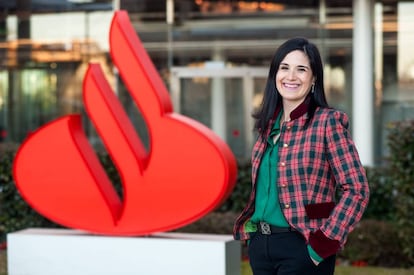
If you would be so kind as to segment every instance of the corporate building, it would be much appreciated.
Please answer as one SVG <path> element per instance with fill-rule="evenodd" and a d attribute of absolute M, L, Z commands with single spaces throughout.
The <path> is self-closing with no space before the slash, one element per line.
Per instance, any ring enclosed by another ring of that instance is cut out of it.
<path fill-rule="evenodd" d="M 84 128 L 94 146 L 100 146 L 100 139 L 84 111 L 82 97 L 82 81 L 89 62 L 100 63 L 108 80 L 119 97 L 142 139 L 148 144 L 148 135 L 142 115 L 133 102 L 110 58 L 108 38 L 110 22 L 115 10 L 126 10 L 137 33 L 169 90 L 175 111 L 199 121 L 212 129 L 225 140 L 238 158 L 248 158 L 254 139 L 251 112 L 260 102 L 267 76 L 269 63 L 276 48 L 289 37 L 303 36 L 317 44 L 322 53 L 325 69 L 325 87 L 330 105 L 347 112 L 351 120 L 351 130 L 364 164 L 369 166 L 381 163 L 388 155 L 387 133 L 392 121 L 414 119 L 414 1 L 390 0 L 318 0 L 302 0 L 296 1 L 278 0 L 101 0 L 24 0 L 8 1 L 0 0 L 0 130 L 2 142 L 21 142 L 33 131 L 45 123 L 66 114 L 79 113 L 83 115 Z"/>

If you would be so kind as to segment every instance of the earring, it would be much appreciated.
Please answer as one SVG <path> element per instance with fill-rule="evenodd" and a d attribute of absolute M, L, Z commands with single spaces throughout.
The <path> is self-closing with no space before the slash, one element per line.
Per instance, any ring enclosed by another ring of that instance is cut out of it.
<path fill-rule="evenodd" d="M 311 93 L 313 94 L 314 93 L 315 83 L 312 84 Z"/>

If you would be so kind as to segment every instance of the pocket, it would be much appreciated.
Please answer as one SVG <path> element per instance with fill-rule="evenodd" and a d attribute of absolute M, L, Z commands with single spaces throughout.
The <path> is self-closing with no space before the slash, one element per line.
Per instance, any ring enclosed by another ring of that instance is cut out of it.
<path fill-rule="evenodd" d="M 257 232 L 251 232 L 250 235 L 250 237 L 247 241 L 247 242 L 248 247 L 251 243 L 256 237 L 257 236 Z"/>
<path fill-rule="evenodd" d="M 254 232 L 250 233 L 250 239 L 246 240 L 247 247 L 247 251 L 249 258 L 252 257 L 251 255 L 253 247 L 255 247 L 255 240 L 258 234 L 256 232 L 252 233 Z"/>
<path fill-rule="evenodd" d="M 307 215 L 309 219 L 315 219 L 328 218 L 335 206 L 335 202 L 324 202 L 326 203 L 321 203 L 311 204 L 305 205 L 305 210 Z"/>

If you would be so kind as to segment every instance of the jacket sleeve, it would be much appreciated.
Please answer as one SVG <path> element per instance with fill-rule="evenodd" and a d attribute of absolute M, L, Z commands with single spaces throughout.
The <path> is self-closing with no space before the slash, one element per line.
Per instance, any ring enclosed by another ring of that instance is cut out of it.
<path fill-rule="evenodd" d="M 324 225 L 317 231 L 310 234 L 309 239 L 309 243 L 318 255 L 325 258 L 336 253 L 345 243 L 348 235 L 354 228 L 361 218 L 368 204 L 369 196 L 369 187 L 364 168 L 362 165 L 357 151 L 348 129 L 349 124 L 347 115 L 339 111 L 332 111 L 329 116 L 326 122 L 325 133 L 325 143 L 326 157 L 328 162 L 337 186 L 341 189 L 341 197 Z"/>

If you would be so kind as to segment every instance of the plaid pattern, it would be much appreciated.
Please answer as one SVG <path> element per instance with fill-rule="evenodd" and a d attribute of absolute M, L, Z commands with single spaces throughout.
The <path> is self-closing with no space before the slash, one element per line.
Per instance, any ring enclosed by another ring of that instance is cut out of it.
<path fill-rule="evenodd" d="M 326 108 L 317 108 L 310 124 L 305 128 L 306 116 L 306 105 L 302 104 L 291 115 L 291 121 L 285 123 L 281 129 L 278 172 L 279 176 L 278 184 L 279 198 L 282 210 L 289 224 L 302 233 L 306 239 L 320 256 L 325 257 L 336 252 L 345 242 L 347 236 L 352 230 L 360 219 L 368 203 L 369 193 L 367 178 L 348 129 L 348 118 L 346 114 L 337 110 Z M 246 240 L 250 238 L 245 226 L 254 212 L 254 204 L 257 174 L 261 159 L 266 147 L 266 141 L 270 131 L 270 126 L 265 134 L 259 136 L 254 146 L 252 156 L 252 180 L 253 186 L 251 195 L 246 207 L 236 221 L 234 228 L 234 239 Z M 339 201 L 335 202 L 336 187 L 343 191 Z M 273 121 L 268 124 L 272 125 Z"/>

